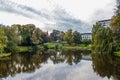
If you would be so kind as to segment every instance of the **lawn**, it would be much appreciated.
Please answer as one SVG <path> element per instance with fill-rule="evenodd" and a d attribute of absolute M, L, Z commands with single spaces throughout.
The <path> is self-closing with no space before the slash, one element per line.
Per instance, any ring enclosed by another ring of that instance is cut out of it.
<path fill-rule="evenodd" d="M 1 53 L 0 56 L 0 58 L 5 57 L 7 57 L 11 55 L 11 53 Z"/>
<path fill-rule="evenodd" d="M 86 45 L 82 44 L 76 45 L 72 45 L 60 43 L 46 43 L 43 45 L 46 45 L 48 49 L 57 49 L 55 48 L 60 49 L 76 49 L 87 50 L 91 50 L 91 45 Z"/>
<path fill-rule="evenodd" d="M 43 45 L 47 46 L 48 49 L 58 49 L 62 48 L 62 44 L 60 43 L 46 43 Z"/>
<path fill-rule="evenodd" d="M 27 46 L 18 46 L 19 52 L 22 52 L 29 51 L 29 47 Z"/>
<path fill-rule="evenodd" d="M 113 53 L 117 56 L 120 56 L 120 51 L 118 51 L 116 52 Z"/>

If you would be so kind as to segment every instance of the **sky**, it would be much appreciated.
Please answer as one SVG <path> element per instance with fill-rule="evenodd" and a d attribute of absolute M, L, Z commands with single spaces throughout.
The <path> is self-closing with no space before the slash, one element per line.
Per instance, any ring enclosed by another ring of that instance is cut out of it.
<path fill-rule="evenodd" d="M 100 20 L 109 19 L 114 15 L 114 10 L 116 6 L 117 1 L 119 1 L 120 0 L 115 1 L 117 0 L 0 0 L 0 24 L 8 25 L 17 24 L 34 24 L 41 29 L 45 31 L 49 31 L 50 32 L 54 29 L 65 31 L 66 31 L 69 29 L 73 29 L 74 31 L 76 30 L 82 33 L 87 32 L 91 32 L 92 26 L 94 24 L 98 21 Z"/>

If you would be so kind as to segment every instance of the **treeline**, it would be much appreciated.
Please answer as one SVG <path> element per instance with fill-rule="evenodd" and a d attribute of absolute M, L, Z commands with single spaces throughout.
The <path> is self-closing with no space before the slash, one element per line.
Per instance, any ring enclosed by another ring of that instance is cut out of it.
<path fill-rule="evenodd" d="M 116 13 L 111 20 L 110 25 L 112 27 L 104 27 L 102 24 L 98 23 L 97 23 L 94 25 L 93 26 L 92 32 L 93 46 L 92 48 L 93 52 L 97 52 L 101 53 L 105 52 L 109 53 L 118 52 L 119 55 L 120 53 L 119 54 L 120 48 L 120 5 L 116 8 L 118 8 L 116 12 Z"/>
<path fill-rule="evenodd" d="M 50 33 L 46 32 L 43 31 L 39 28 L 35 27 L 35 25 L 31 24 L 22 25 L 16 24 L 15 24 L 11 26 L 5 26 L 1 25 L 0 28 L 0 53 L 9 52 L 14 52 L 18 50 L 18 46 L 34 46 L 50 42 L 59 42 L 68 43 L 70 45 L 75 44 L 73 45 L 82 43 L 82 40 L 80 32 L 74 31 L 73 33 L 72 29 L 70 29 L 66 32 L 61 31 L 57 30 L 52 30 L 54 31 L 49 34 Z"/>

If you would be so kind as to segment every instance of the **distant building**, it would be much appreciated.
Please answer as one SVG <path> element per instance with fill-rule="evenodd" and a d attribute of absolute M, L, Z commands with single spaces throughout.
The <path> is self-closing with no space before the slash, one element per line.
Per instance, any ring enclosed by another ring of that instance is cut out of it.
<path fill-rule="evenodd" d="M 81 34 L 82 40 L 88 39 L 86 40 L 92 40 L 92 33 L 83 33 Z"/>
<path fill-rule="evenodd" d="M 105 27 L 110 27 L 110 23 L 111 19 L 106 19 L 108 20 L 102 20 L 97 22 L 100 23 Z"/>

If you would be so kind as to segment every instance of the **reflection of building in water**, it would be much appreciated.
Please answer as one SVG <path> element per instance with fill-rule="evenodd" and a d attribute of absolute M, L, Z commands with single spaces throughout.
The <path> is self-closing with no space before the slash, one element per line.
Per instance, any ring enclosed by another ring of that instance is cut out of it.
<path fill-rule="evenodd" d="M 86 40 L 84 39 L 88 40 L 92 40 L 92 33 L 82 33 L 81 36 L 82 36 L 82 40 Z"/>
<path fill-rule="evenodd" d="M 105 27 L 110 27 L 110 23 L 111 19 L 106 19 L 108 20 L 101 20 L 97 22 L 100 23 Z"/>

